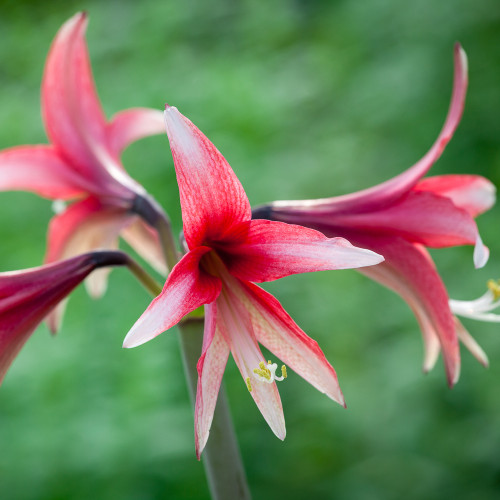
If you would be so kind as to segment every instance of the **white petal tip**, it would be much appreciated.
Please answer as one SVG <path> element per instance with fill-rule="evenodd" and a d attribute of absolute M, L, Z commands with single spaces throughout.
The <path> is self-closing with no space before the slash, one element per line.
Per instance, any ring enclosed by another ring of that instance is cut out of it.
<path fill-rule="evenodd" d="M 487 262 L 489 258 L 489 250 L 483 243 L 478 233 L 476 240 L 473 257 L 474 264 L 477 269 L 484 267 Z"/>

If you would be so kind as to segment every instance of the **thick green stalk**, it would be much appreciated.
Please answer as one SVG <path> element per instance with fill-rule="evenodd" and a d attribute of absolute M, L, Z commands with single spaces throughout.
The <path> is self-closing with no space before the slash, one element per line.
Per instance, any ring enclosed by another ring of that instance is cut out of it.
<path fill-rule="evenodd" d="M 224 387 L 221 386 L 211 428 L 210 436 L 202 456 L 202 460 L 206 473 L 212 500 L 250 500 L 251 496 L 249 491 L 225 392 Z M 196 310 L 179 323 L 179 336 L 185 373 L 192 402 L 194 407 L 197 383 L 197 363 L 201 354 L 204 324 L 203 315 L 200 310 Z M 133 210 L 157 230 L 167 264 L 170 270 L 175 266 L 179 259 L 169 219 L 158 204 L 151 197 L 137 197 Z M 154 286 L 146 285 L 147 280 L 143 275 L 143 271 L 133 267 L 132 271 L 150 291 L 155 291 Z M 152 295 L 158 295 L 162 289 L 157 289 Z"/>

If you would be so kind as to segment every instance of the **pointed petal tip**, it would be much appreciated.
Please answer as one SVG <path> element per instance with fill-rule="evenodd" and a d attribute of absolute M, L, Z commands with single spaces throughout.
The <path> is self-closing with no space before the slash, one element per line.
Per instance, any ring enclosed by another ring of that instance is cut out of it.
<path fill-rule="evenodd" d="M 483 243 L 481 238 L 478 233 L 476 240 L 473 256 L 474 265 L 476 269 L 484 267 L 488 261 L 489 257 L 489 249 Z"/>

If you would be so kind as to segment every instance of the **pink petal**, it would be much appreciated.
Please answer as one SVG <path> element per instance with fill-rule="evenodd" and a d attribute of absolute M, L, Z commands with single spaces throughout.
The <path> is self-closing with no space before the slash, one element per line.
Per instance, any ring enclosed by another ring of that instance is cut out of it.
<path fill-rule="evenodd" d="M 224 253 L 224 261 L 230 273 L 243 280 L 258 282 L 275 280 L 292 274 L 337 269 L 345 269 L 377 264 L 382 261 L 383 257 L 368 250 L 354 247 L 346 240 L 342 238 L 328 238 L 318 231 L 300 226 L 265 220 L 252 220 L 247 223 L 243 223 L 236 227 L 226 239 L 231 242 L 220 248 Z"/>
<path fill-rule="evenodd" d="M 184 316 L 203 304 L 209 304 L 215 300 L 221 291 L 221 283 L 219 279 L 200 269 L 200 260 L 206 253 L 212 250 L 208 247 L 199 247 L 184 256 L 172 270 L 160 295 L 154 299 L 128 333 L 122 345 L 127 348 L 135 347 L 150 340 L 179 322 Z"/>
<path fill-rule="evenodd" d="M 116 249 L 118 245 L 118 236 L 123 227 L 130 223 L 134 218 L 124 211 L 111 207 L 104 207 L 97 198 L 87 198 L 86 199 L 73 204 L 61 214 L 54 217 L 49 225 L 47 254 L 44 262 L 48 263 L 64 259 L 90 251 L 100 249 Z M 106 289 L 110 268 L 97 270 L 85 282 L 90 295 L 94 297 L 102 296 Z M 54 333 L 58 330 L 64 313 L 65 302 L 61 302 L 55 310 L 47 318 L 49 328 Z"/>
<path fill-rule="evenodd" d="M 246 283 L 245 286 L 255 333 L 258 341 L 264 345 L 288 366 L 321 392 L 345 407 L 344 397 L 340 388 L 335 370 L 327 360 L 317 343 L 305 334 L 286 312 L 276 298 L 252 283 Z"/>
<path fill-rule="evenodd" d="M 74 171 L 86 178 L 95 186 L 94 194 L 102 193 L 113 196 L 130 198 L 139 187 L 123 170 L 111 153 L 108 146 L 107 125 L 95 88 L 85 38 L 85 32 L 87 24 L 87 14 L 78 13 L 66 22 L 59 31 L 51 47 L 46 63 L 42 85 L 42 113 L 48 137 Z"/>
<path fill-rule="evenodd" d="M 165 127 L 162 111 L 146 108 L 133 108 L 115 114 L 108 126 L 108 138 L 111 151 L 119 158 L 123 150 L 136 140 L 152 135 L 165 133 Z"/>
<path fill-rule="evenodd" d="M 251 386 L 250 393 L 260 411 L 273 432 L 282 441 L 286 435 L 285 423 L 282 406 L 278 390 L 275 382 L 270 383 L 258 381 L 254 375 L 253 370 L 259 367 L 259 363 L 265 361 L 256 340 L 251 316 L 246 303 L 248 294 L 234 278 L 229 283 L 224 280 L 224 288 L 217 300 L 217 327 L 223 335 L 230 348 L 235 361 L 244 380 L 250 382 Z"/>
<path fill-rule="evenodd" d="M 38 145 L 40 146 L 24 146 L 7 149 L 0 152 L 0 191 L 17 190 L 22 190 L 34 192 L 41 196 L 52 199 L 67 199 L 82 195 L 86 188 L 86 181 L 70 168 L 63 158 L 50 146 Z"/>
<path fill-rule="evenodd" d="M 444 125 L 437 139 L 425 156 L 415 164 L 404 172 L 389 180 L 373 187 L 354 193 L 338 197 L 315 200 L 307 200 L 299 202 L 284 201 L 273 203 L 273 209 L 291 209 L 297 212 L 314 209 L 317 213 L 344 213 L 367 212 L 392 203 L 409 191 L 440 157 L 444 149 L 452 137 L 460 121 L 464 106 L 468 81 L 467 74 L 467 56 L 461 47 L 457 42 L 454 52 L 454 62 L 455 66 L 453 90 L 450 106 Z"/>
<path fill-rule="evenodd" d="M 466 211 L 458 207 L 448 198 L 436 195 L 432 192 L 411 190 L 405 197 L 383 209 L 360 213 L 334 215 L 330 216 L 313 216 L 309 218 L 304 217 L 304 225 L 311 221 L 316 227 L 320 224 L 334 228 L 354 229 L 358 231 L 391 234 L 432 247 L 444 247 L 468 244 L 475 244 L 478 234 L 476 223 Z"/>
<path fill-rule="evenodd" d="M 90 255 L 83 255 L 62 262 L 22 271 L 0 273 L 0 384 L 12 362 L 24 344 L 44 317 L 86 277 L 97 265 L 95 260 Z"/>
<path fill-rule="evenodd" d="M 414 189 L 421 191 L 429 191 L 435 194 L 450 198 L 455 205 L 467 211 L 473 218 L 488 210 L 494 205 L 496 196 L 496 188 L 490 181 L 483 177 L 475 175 L 442 175 L 425 178 L 418 182 Z"/>
<path fill-rule="evenodd" d="M 399 237 L 381 237 L 349 234 L 350 239 L 381 253 L 385 256 L 385 262 L 377 266 L 359 270 L 364 274 L 399 294 L 408 304 L 413 311 L 423 332 L 426 343 L 426 362 L 424 366 L 424 372 L 431 368 L 436 354 L 432 339 L 434 335 L 438 335 L 443 353 L 446 371 L 449 385 L 453 386 L 458 380 L 460 368 L 460 358 L 454 318 L 449 307 L 447 291 L 428 253 L 423 247 L 408 242 Z"/>
<path fill-rule="evenodd" d="M 455 318 L 457 334 L 459 339 L 469 351 L 486 369 L 489 365 L 489 361 L 487 356 L 484 351 L 476 341 L 468 332 L 460 321 L 456 318 Z"/>
<path fill-rule="evenodd" d="M 168 271 L 161 245 L 159 241 L 158 234 L 139 218 L 135 218 L 130 224 L 122 229 L 120 234 L 127 243 L 159 273 L 165 276 Z"/>
<path fill-rule="evenodd" d="M 167 106 L 165 112 L 165 121 L 179 186 L 185 238 L 190 249 L 199 245 L 218 240 L 233 226 L 251 218 L 251 209 L 246 195 L 239 181 L 224 157 L 198 128 L 175 108 Z"/>
<path fill-rule="evenodd" d="M 201 356 L 197 365 L 198 376 L 198 380 L 195 410 L 195 445 L 197 458 L 199 459 L 208 439 L 211 425 L 219 391 L 224 371 L 230 350 L 220 331 L 216 331 L 216 303 L 205 305 L 205 326 L 203 351 Z"/>

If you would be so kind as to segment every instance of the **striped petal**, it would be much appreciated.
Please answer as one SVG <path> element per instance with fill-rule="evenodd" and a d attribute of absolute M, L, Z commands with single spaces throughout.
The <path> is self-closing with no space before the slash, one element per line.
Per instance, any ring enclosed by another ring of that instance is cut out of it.
<path fill-rule="evenodd" d="M 200 269 L 200 259 L 212 249 L 206 247 L 199 247 L 184 256 L 172 270 L 168 277 L 161 294 L 153 300 L 146 310 L 129 331 L 122 345 L 127 348 L 135 347 L 150 340 L 179 322 L 184 316 L 203 304 L 210 304 L 217 298 L 221 289 L 221 283 L 219 279 Z"/>
<path fill-rule="evenodd" d="M 327 360 L 317 343 L 303 332 L 286 312 L 276 298 L 259 287 L 250 283 L 245 283 L 245 287 L 254 329 L 257 340 L 277 356 L 288 366 L 317 389 L 345 407 L 344 397 L 340 388 L 335 370 Z"/>
<path fill-rule="evenodd" d="M 221 383 L 230 350 L 228 345 L 220 331 L 216 326 L 216 302 L 205 305 L 205 319 L 203 351 L 197 365 L 198 377 L 198 381 L 195 408 L 195 445 L 197 458 L 199 459 L 208 439 Z"/>
<path fill-rule="evenodd" d="M 255 282 L 262 282 L 274 280 L 294 274 L 308 272 L 338 269 L 354 268 L 377 264 L 382 261 L 383 257 L 371 251 L 355 247 L 343 238 L 327 238 L 320 232 L 300 226 L 264 220 L 253 220 L 236 227 L 226 239 L 230 243 L 225 243 L 221 249 L 224 253 L 224 261 L 230 273 L 243 280 Z"/>
<path fill-rule="evenodd" d="M 224 157 L 198 128 L 175 108 L 167 105 L 165 112 L 165 123 L 172 153 L 179 187 L 185 239 L 190 248 L 218 240 L 235 225 L 251 218 L 251 212 L 249 202 L 241 184 Z"/>

